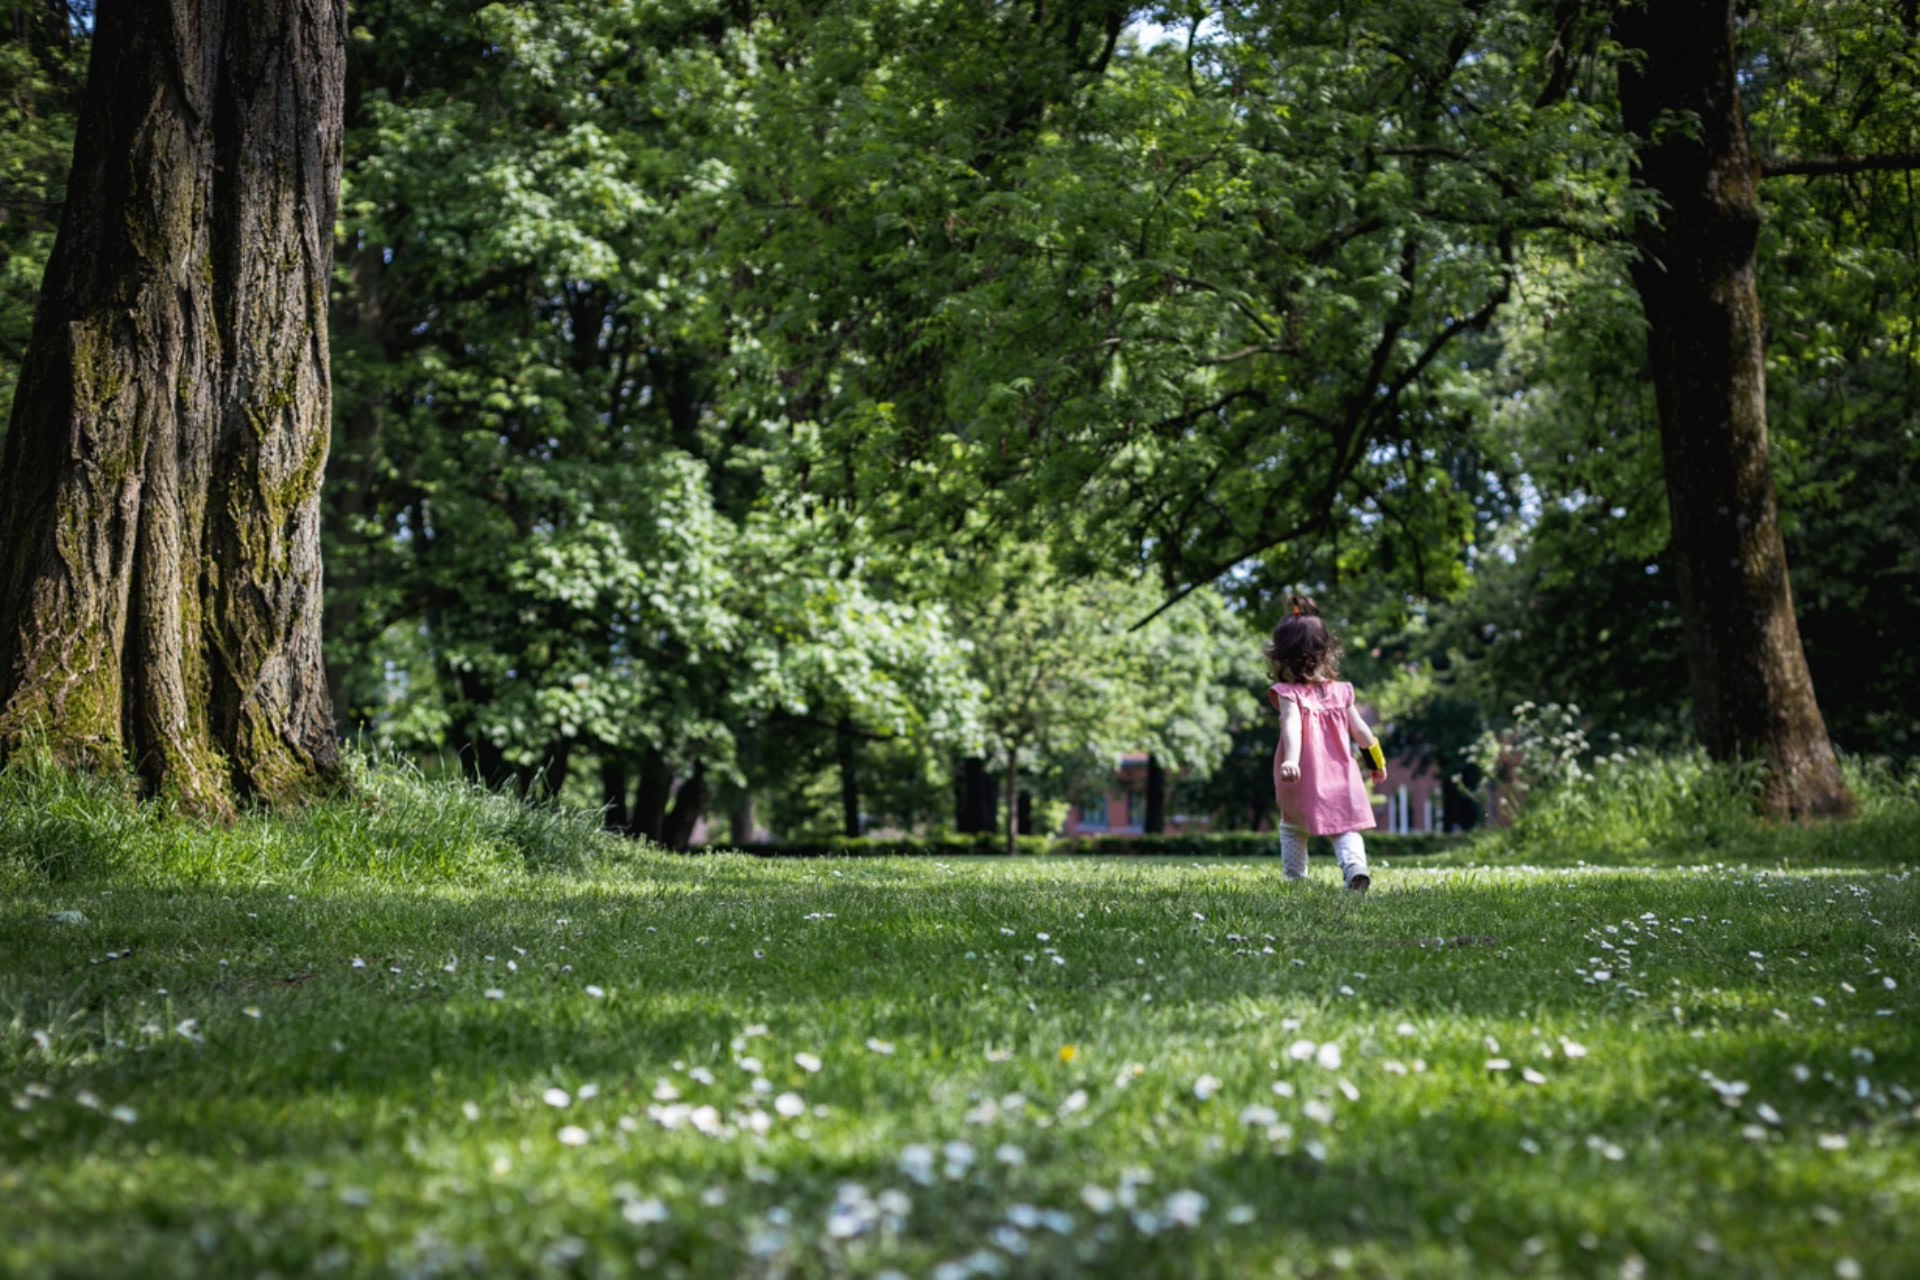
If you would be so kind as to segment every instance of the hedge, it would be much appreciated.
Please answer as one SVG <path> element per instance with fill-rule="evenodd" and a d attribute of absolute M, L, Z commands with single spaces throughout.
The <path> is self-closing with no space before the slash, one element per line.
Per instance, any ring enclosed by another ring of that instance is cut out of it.
<path fill-rule="evenodd" d="M 1277 834 L 1235 832 L 1122 837 L 1112 835 L 1069 838 L 1018 836 L 1017 853 L 1023 856 L 1105 856 L 1222 858 L 1278 855 Z M 1005 835 L 949 835 L 914 838 L 853 838 L 803 839 L 733 845 L 722 842 L 696 847 L 694 852 L 737 852 L 758 857 L 926 857 L 1005 856 Z M 1396 834 L 1368 832 L 1366 838 L 1370 854 L 1377 856 L 1420 856 L 1459 847 L 1474 838 L 1471 833 Z M 1328 842 L 1315 839 L 1315 853 Z"/>

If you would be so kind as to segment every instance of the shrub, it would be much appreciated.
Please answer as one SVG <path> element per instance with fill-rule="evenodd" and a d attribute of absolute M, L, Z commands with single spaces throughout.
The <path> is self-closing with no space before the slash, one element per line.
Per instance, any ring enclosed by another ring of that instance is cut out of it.
<path fill-rule="evenodd" d="M 1222 858 L 1278 855 L 1277 834 L 1270 833 L 1198 833 L 1123 837 L 1110 835 L 1069 838 L 1018 836 L 1017 850 L 1020 855 L 1067 855 Z M 1005 835 L 948 835 L 913 838 L 842 838 L 834 840 L 777 841 L 742 845 L 712 844 L 700 851 L 735 851 L 759 857 L 919 857 L 1004 856 Z M 1461 845 L 1472 837 L 1458 834 L 1424 834 L 1400 835 L 1368 832 L 1369 852 L 1394 856 L 1431 854 Z"/>
<path fill-rule="evenodd" d="M 1764 765 L 1712 763 L 1702 751 L 1656 754 L 1628 750 L 1601 756 L 1531 789 L 1509 828 L 1490 841 L 1487 851 L 1558 861 L 1625 862 L 1740 857 L 1911 861 L 1920 851 L 1920 762 L 1901 765 L 1882 759 L 1842 757 L 1842 769 L 1860 807 L 1854 820 L 1842 822 L 1781 823 L 1764 820 L 1757 805 Z"/>

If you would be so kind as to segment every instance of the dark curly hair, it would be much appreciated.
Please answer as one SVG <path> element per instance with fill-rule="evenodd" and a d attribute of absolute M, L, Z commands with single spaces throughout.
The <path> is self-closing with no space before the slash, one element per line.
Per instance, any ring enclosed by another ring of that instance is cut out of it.
<path fill-rule="evenodd" d="M 1285 602 L 1286 612 L 1263 648 L 1270 676 L 1275 682 L 1300 684 L 1337 679 L 1339 673 L 1340 643 L 1322 620 L 1317 603 L 1307 596 L 1289 595 Z"/>

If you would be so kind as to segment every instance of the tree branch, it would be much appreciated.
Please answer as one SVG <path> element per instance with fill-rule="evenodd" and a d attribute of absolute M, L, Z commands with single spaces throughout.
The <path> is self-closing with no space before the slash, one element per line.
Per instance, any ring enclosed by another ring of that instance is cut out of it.
<path fill-rule="evenodd" d="M 1236 351 L 1217 356 L 1196 357 L 1195 364 L 1202 367 L 1226 365 L 1259 355 L 1267 355 L 1297 353 L 1297 349 L 1289 345 L 1276 342 L 1247 346 Z"/>
<path fill-rule="evenodd" d="M 1873 171 L 1910 171 L 1920 169 L 1920 152 L 1895 152 L 1863 155 L 1840 155 L 1797 157 L 1770 157 L 1757 162 L 1761 178 L 1792 176 L 1809 177 L 1839 175 Z"/>
<path fill-rule="evenodd" d="M 795 713 L 782 709 L 774 709 L 769 716 L 771 720 L 814 727 L 839 732 L 845 732 L 853 737 L 872 742 L 890 742 L 898 740 L 897 735 L 870 731 L 854 726 L 843 726 L 838 722 Z"/>
<path fill-rule="evenodd" d="M 1278 341 L 1278 337 L 1263 317 L 1235 291 L 1216 285 L 1208 281 L 1184 274 L 1176 274 L 1172 278 L 1177 282 L 1191 288 L 1213 293 L 1224 298 L 1267 336 Z"/>
<path fill-rule="evenodd" d="M 1216 580 L 1237 565 L 1275 546 L 1323 529 L 1331 522 L 1331 512 L 1322 509 L 1277 536 L 1267 538 L 1215 564 L 1169 597 L 1149 613 L 1127 628 L 1130 633 L 1141 630 L 1163 613 L 1200 588 Z"/>

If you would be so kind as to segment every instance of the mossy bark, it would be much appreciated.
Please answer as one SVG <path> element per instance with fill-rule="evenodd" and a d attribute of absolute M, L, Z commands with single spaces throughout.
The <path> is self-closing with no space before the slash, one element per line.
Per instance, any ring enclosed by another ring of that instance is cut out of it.
<path fill-rule="evenodd" d="M 1650 364 L 1657 399 L 1675 564 L 1697 734 L 1714 759 L 1762 759 L 1768 767 L 1764 805 L 1779 816 L 1839 815 L 1853 807 L 1817 705 L 1797 627 L 1770 463 L 1764 372 L 1764 319 L 1757 295 L 1758 177 L 1740 105 L 1733 0 L 1660 0 L 1622 8 L 1615 32 L 1632 57 L 1621 61 L 1620 90 L 1624 122 L 1639 141 L 1638 179 L 1659 198 L 1660 208 L 1639 218 L 1634 233 L 1640 255 L 1632 272 L 1647 320 Z"/>
<path fill-rule="evenodd" d="M 237 796 L 277 803 L 296 799 L 330 777 L 339 763 L 321 660 L 318 502 L 330 411 L 326 306 L 339 171 L 345 6 L 342 0 L 101 0 L 68 193 L 0 459 L 0 753 L 36 739 L 70 764 L 111 767 L 129 759 L 152 786 L 208 814 L 228 811 Z"/>

